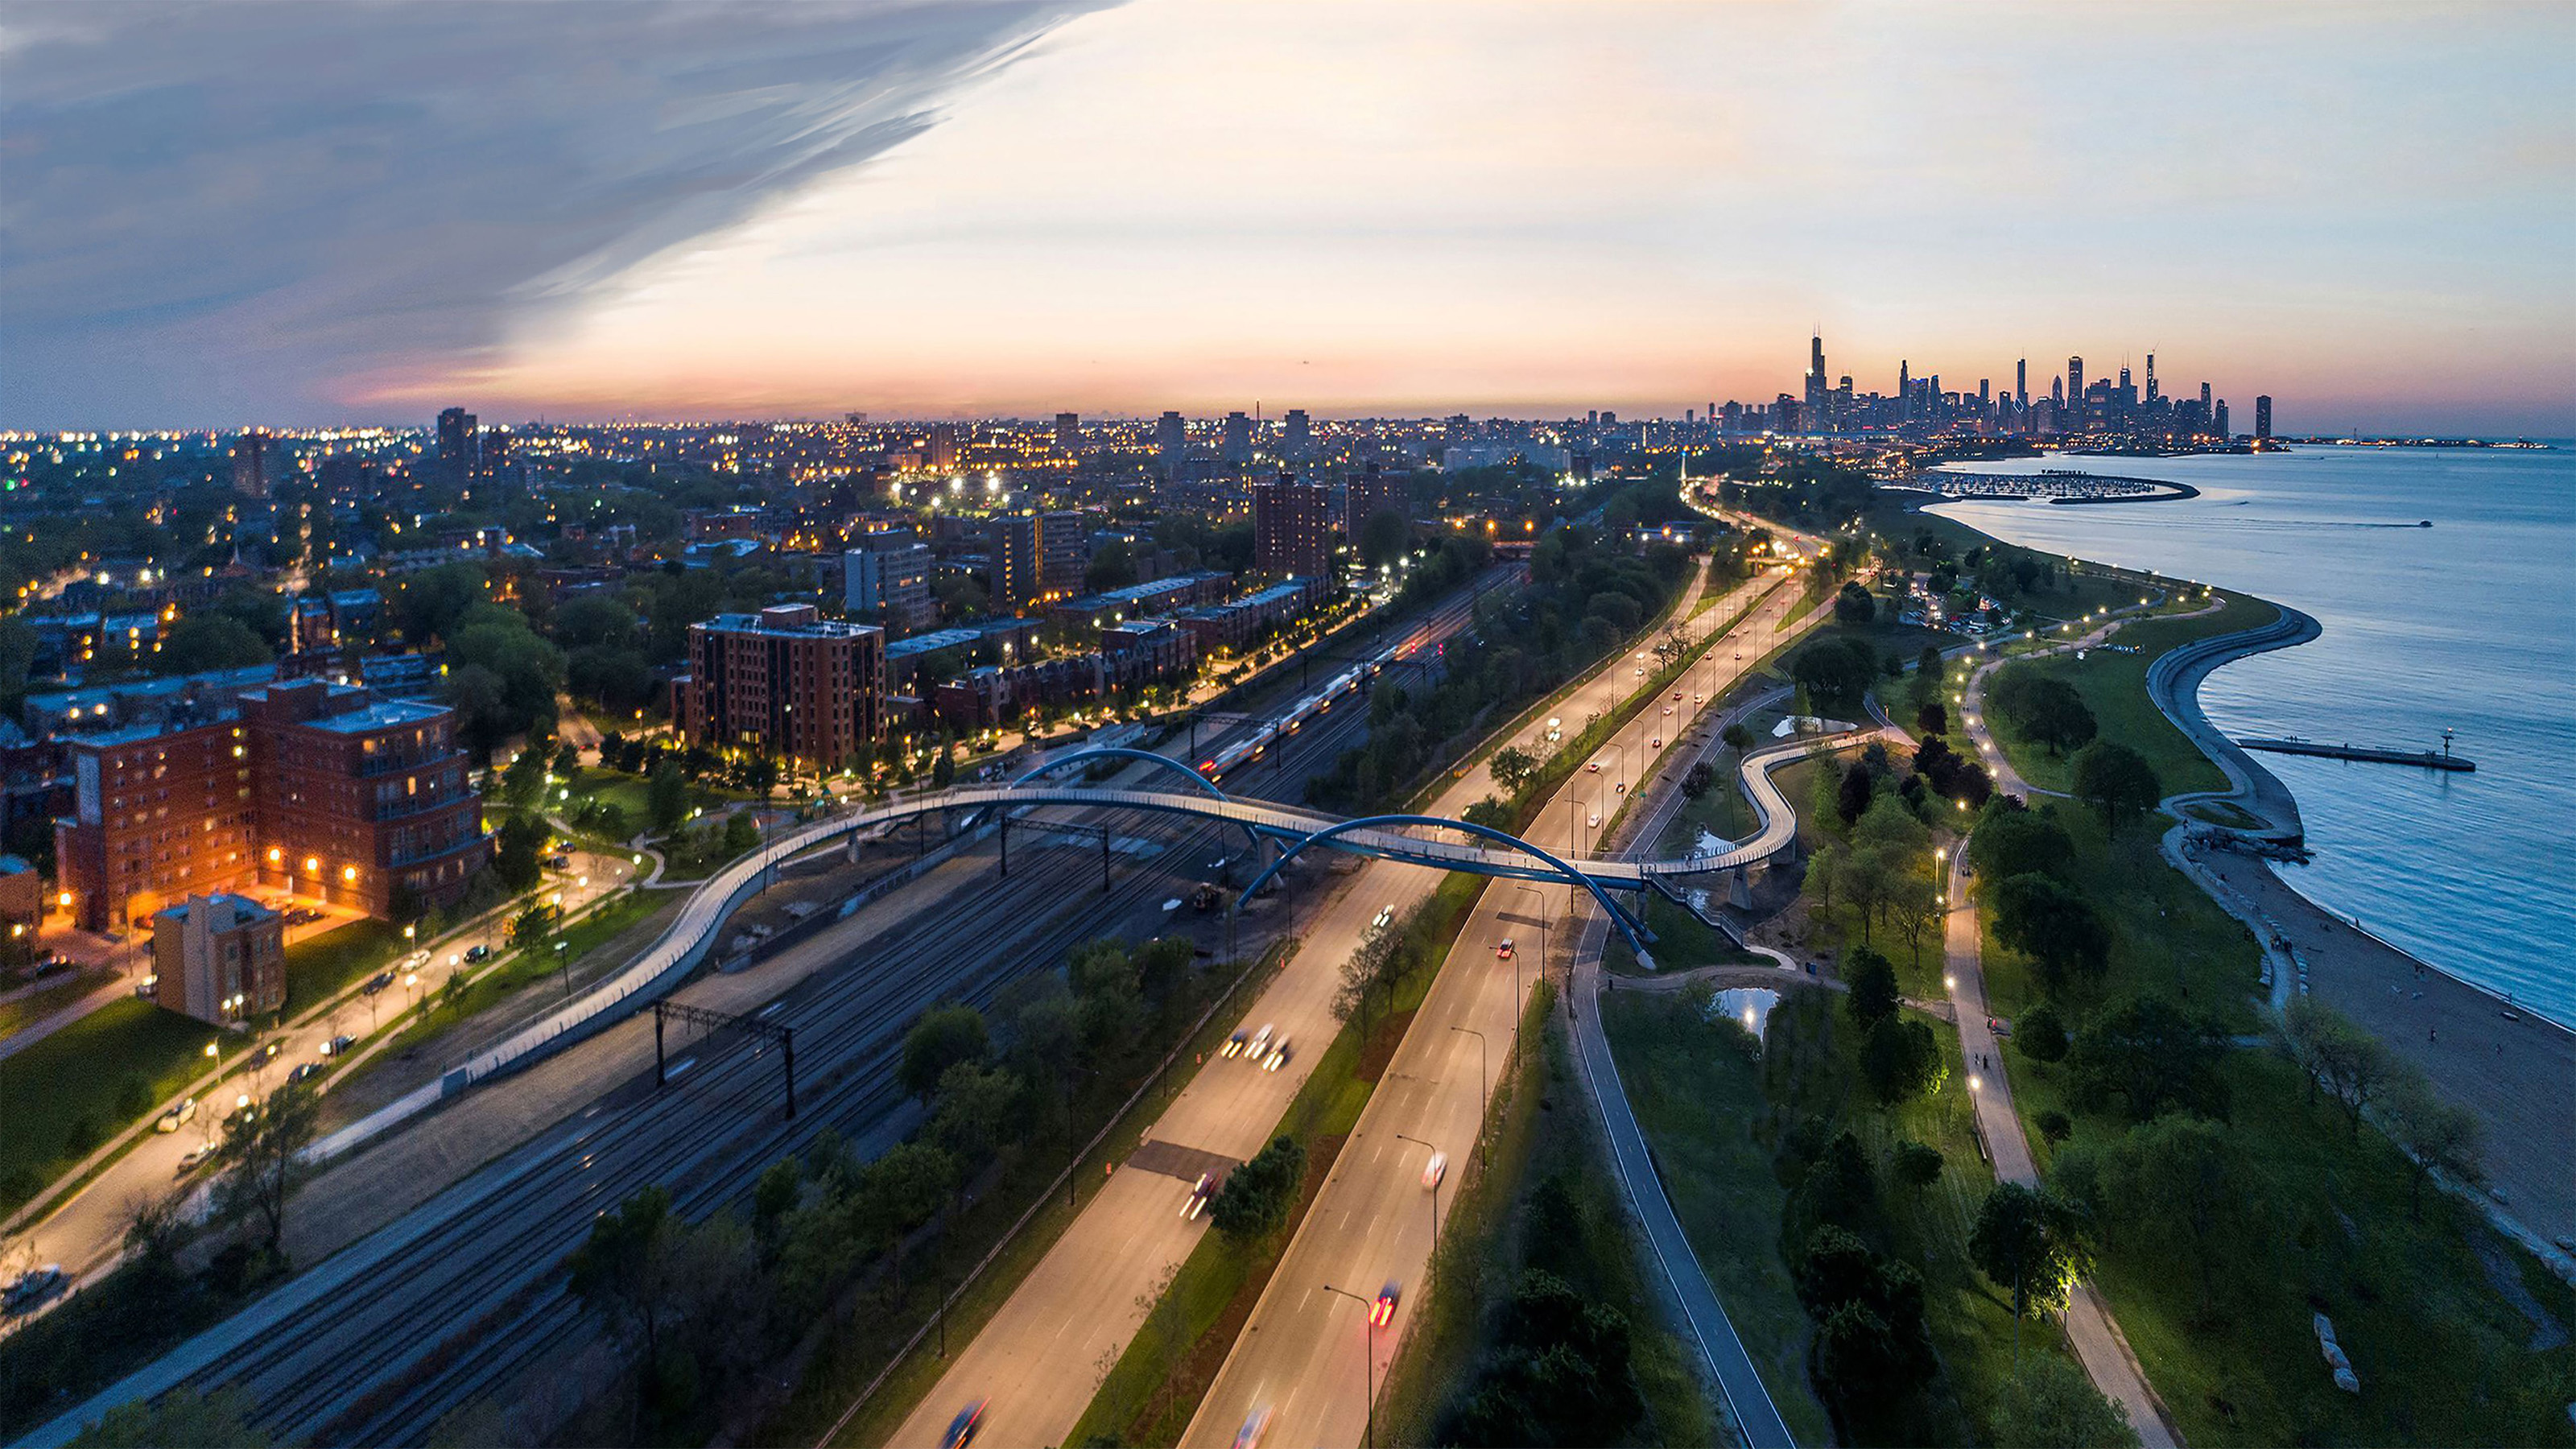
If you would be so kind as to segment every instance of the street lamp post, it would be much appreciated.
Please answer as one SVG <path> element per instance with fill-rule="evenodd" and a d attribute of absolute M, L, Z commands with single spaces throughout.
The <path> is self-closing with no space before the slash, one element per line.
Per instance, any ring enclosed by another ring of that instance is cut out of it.
<path fill-rule="evenodd" d="M 1431 1237 L 1433 1254 L 1437 1253 L 1439 1218 L 1437 1203 L 1439 1182 L 1436 1178 L 1430 1186 L 1429 1201 L 1431 1212 Z M 1442 1156 L 1441 1150 L 1430 1142 L 1401 1133 L 1394 1133 L 1396 1139 L 1423 1146 L 1437 1156 Z"/>
<path fill-rule="evenodd" d="M 1480 1112 L 1477 1139 L 1480 1171 L 1486 1164 L 1486 1119 L 1489 1112 L 1489 1092 L 1486 1059 L 1487 1039 L 1481 1031 L 1453 1025 L 1449 1030 L 1477 1037 L 1479 1043 L 1480 1089 Z"/>
<path fill-rule="evenodd" d="M 1547 906 L 1545 892 L 1538 887 L 1526 884 L 1516 887 L 1516 893 L 1533 895 L 1539 902 L 1537 920 L 1542 934 L 1540 960 L 1543 974 L 1548 960 L 1551 931 L 1551 914 Z M 1524 985 L 1518 950 L 1514 952 L 1515 975 L 1515 1051 L 1519 1049 L 1518 1023 L 1523 1004 Z"/>
<path fill-rule="evenodd" d="M 568 943 L 559 939 L 552 944 L 565 999 L 570 999 L 568 972 Z"/>
<path fill-rule="evenodd" d="M 1325 1284 L 1324 1290 L 1352 1300 L 1363 1306 L 1366 1325 L 1364 1365 L 1364 1378 L 1367 1396 L 1365 1404 L 1367 1419 L 1365 1444 L 1371 1449 L 1374 1445 L 1374 1367 L 1376 1323 L 1373 1300 Z"/>

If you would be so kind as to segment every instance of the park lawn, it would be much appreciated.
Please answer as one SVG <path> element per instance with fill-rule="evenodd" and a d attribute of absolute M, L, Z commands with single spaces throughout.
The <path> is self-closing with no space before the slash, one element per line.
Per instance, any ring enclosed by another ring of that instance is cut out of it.
<path fill-rule="evenodd" d="M 2053 812 L 2077 845 L 2068 872 L 2071 882 L 2102 910 L 2113 932 L 2109 961 L 2099 982 L 2071 981 L 2056 1001 L 2070 1028 L 2097 1007 L 2132 994 L 2167 995 L 2187 1009 L 2216 1016 L 2228 1032 L 2245 1034 L 2262 1028 L 2262 1016 L 2254 1000 L 2260 977 L 2259 952 L 2250 934 L 2203 892 L 2165 862 L 2157 850 L 2155 824 L 2126 823 L 2117 838 L 2106 838 L 2097 815 L 2070 802 L 2043 802 L 2036 808 Z M 2039 1004 L 2046 992 L 2025 958 L 1995 938 L 1991 911 L 1979 914 L 1989 1010 L 2007 1019 Z"/>
<path fill-rule="evenodd" d="M 86 967 L 27 995 L 0 1003 L 0 1038 L 4 1038 L 76 1002 L 96 990 L 115 974 L 111 969 Z"/>
<path fill-rule="evenodd" d="M 202 1052 L 215 1033 L 212 1027 L 138 999 L 122 998 L 0 1061 L 0 1118 L 8 1127 L 0 1136 L 0 1212 L 14 1209 L 72 1166 L 92 1148 L 136 1119 L 115 1109 L 129 1083 L 139 1083 L 155 1106 L 187 1085 L 210 1065 Z M 69 1146 L 76 1124 L 92 1128 L 90 1143 L 74 1151 Z"/>
<path fill-rule="evenodd" d="M 1650 1144 L 1666 1191 L 1710 1282 L 1798 1443 L 1825 1444 L 1832 1440 L 1829 1417 L 1809 1387 L 1806 1365 L 1811 1328 L 1779 1246 L 1787 1193 L 1776 1176 L 1770 1147 L 1756 1138 L 1755 1125 L 1768 1117 L 1758 1045 L 1735 1024 L 1702 1021 L 1690 995 L 1629 992 L 1601 998 L 1602 1020 L 1638 1123 Z"/>
<path fill-rule="evenodd" d="M 2270 605 L 2240 595 L 2222 594 L 2227 603 L 2218 613 L 2196 618 L 2151 618 L 2123 626 L 2108 642 L 2137 647 L 2137 654 L 2092 650 L 2081 662 L 2069 654 L 2008 664 L 1989 680 L 1988 696 L 2007 674 L 2063 679 L 2081 696 L 2099 724 L 2098 738 L 2116 741 L 2138 751 L 2155 770 L 2165 794 L 2226 789 L 2226 778 L 2156 706 L 2146 687 L 2146 675 L 2154 659 L 2173 648 L 2196 639 L 2258 626 L 2274 616 Z M 1989 712 L 1988 723 L 2010 760 L 2035 787 L 2063 791 L 2070 787 L 2071 756 L 2055 756 L 2025 737 L 2000 715 Z"/>
<path fill-rule="evenodd" d="M 568 813 L 570 809 L 593 799 L 620 809 L 631 832 L 649 830 L 650 796 L 648 783 L 643 776 L 593 765 L 582 767 L 568 783 L 555 788 L 570 791 L 570 799 L 549 802 L 555 810 Z M 683 797 L 688 810 L 711 810 L 734 800 L 749 798 L 744 792 L 716 789 L 692 781 Z"/>
<path fill-rule="evenodd" d="M 329 999 L 358 980 L 389 965 L 402 954 L 404 942 L 400 928 L 380 918 L 362 918 L 296 942 L 285 949 L 286 997 L 285 1015 L 290 1019 Z"/>
<path fill-rule="evenodd" d="M 1604 966 L 1622 976 L 1652 976 L 1709 965 L 1740 963 L 1769 964 L 1768 959 L 1737 948 L 1731 939 L 1659 893 L 1649 890 L 1635 898 L 1643 905 L 1643 920 L 1655 939 L 1650 945 L 1657 969 L 1654 973 L 1641 970 L 1622 938 L 1613 936 L 1603 952 Z"/>
<path fill-rule="evenodd" d="M 1881 495 L 1864 514 L 1865 526 L 1888 539 L 1910 544 L 1917 530 L 1926 528 L 1951 546 L 1953 559 L 1980 545 L 1996 550 L 2008 557 L 2027 555 L 2067 562 L 2062 556 L 2003 542 L 1966 524 L 1937 515 L 1909 511 L 1928 496 L 1914 492 Z M 2025 609 L 2050 618 L 2074 618 L 2097 609 L 2134 605 L 2140 595 L 2136 583 L 2078 564 L 2074 572 L 2060 575 L 2067 588 L 1999 600 L 2007 607 Z M 1925 571 L 1929 564 L 1909 554 L 1902 565 L 1910 572 Z"/>

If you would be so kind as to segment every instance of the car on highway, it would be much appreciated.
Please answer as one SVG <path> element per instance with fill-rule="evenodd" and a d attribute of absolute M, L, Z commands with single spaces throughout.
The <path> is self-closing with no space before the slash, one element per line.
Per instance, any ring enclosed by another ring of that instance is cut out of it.
<path fill-rule="evenodd" d="M 1185 1220 L 1194 1220 L 1204 1211 L 1215 1190 L 1214 1174 L 1203 1172 L 1198 1177 L 1187 1195 L 1178 1215 Z"/>
<path fill-rule="evenodd" d="M 1291 1049 L 1289 1039 L 1283 1034 L 1272 1045 L 1262 1064 L 1263 1070 L 1273 1072 L 1280 1070 L 1289 1061 Z"/>
<path fill-rule="evenodd" d="M 188 1098 L 181 1101 L 164 1112 L 155 1123 L 156 1131 L 164 1133 L 175 1132 L 194 1118 L 198 1107 L 194 1098 Z"/>
<path fill-rule="evenodd" d="M 1593 761 L 1588 761 L 1585 768 L 1588 773 L 1599 773 L 1601 768 L 1599 761 L 1595 760 Z"/>
<path fill-rule="evenodd" d="M 1264 1404 L 1255 1407 L 1239 1429 L 1234 1441 L 1234 1449 L 1258 1449 L 1266 1433 L 1272 1413 L 1271 1405 Z"/>
<path fill-rule="evenodd" d="M 1266 1022 L 1256 1031 L 1246 1047 L 1245 1054 L 1248 1058 L 1258 1061 L 1265 1055 L 1269 1047 L 1275 1026 Z"/>
<path fill-rule="evenodd" d="M 959 1411 L 943 1434 L 940 1449 L 966 1449 L 974 1440 L 980 1428 L 981 1421 L 989 1403 L 989 1399 L 976 1399 Z"/>
<path fill-rule="evenodd" d="M 1671 716 L 1674 712 L 1674 707 L 1667 705 L 1662 708 L 1662 714 L 1665 716 Z"/>
<path fill-rule="evenodd" d="M 1371 1306 L 1370 1320 L 1373 1325 L 1382 1327 L 1390 1324 L 1400 1298 L 1401 1286 L 1397 1281 L 1390 1280 L 1382 1288 Z"/>
<path fill-rule="evenodd" d="M 463 960 L 468 963 L 478 963 L 489 958 L 493 949 L 487 944 L 477 944 L 466 949 L 463 955 Z"/>
<path fill-rule="evenodd" d="M 1425 1167 L 1421 1177 L 1425 1189 L 1436 1189 L 1444 1178 L 1447 1161 L 1445 1152 L 1435 1150 Z"/>
<path fill-rule="evenodd" d="M 1681 691 L 1676 690 L 1671 698 L 1678 703 L 1682 697 Z M 1668 708 L 1666 714 L 1671 712 Z"/>
<path fill-rule="evenodd" d="M 1588 818 L 1588 827 L 1597 829 L 1601 824 L 1601 816 L 1596 812 L 1590 814 Z"/>
<path fill-rule="evenodd" d="M 1626 781 L 1616 782 L 1613 793 L 1623 795 L 1627 792 L 1628 787 Z"/>
<path fill-rule="evenodd" d="M 1389 925 L 1392 919 L 1393 909 L 1391 904 L 1382 908 L 1375 916 L 1372 921 L 1372 927 L 1382 929 Z"/>
<path fill-rule="evenodd" d="M 1229 1037 L 1221 1051 L 1221 1056 L 1230 1059 L 1243 1053 L 1248 1046 L 1249 1032 L 1243 1029 L 1237 1029 Z"/>
<path fill-rule="evenodd" d="M 21 1313 L 30 1311 L 63 1290 L 67 1282 L 65 1270 L 57 1263 L 30 1268 L 0 1291 L 0 1313 Z"/>
<path fill-rule="evenodd" d="M 306 1062 L 298 1065 L 289 1073 L 288 1081 L 299 1083 L 310 1079 L 322 1073 L 326 1069 L 320 1062 Z"/>
<path fill-rule="evenodd" d="M 355 1037 L 345 1033 L 333 1037 L 320 1048 L 320 1053 L 325 1056 L 334 1056 L 344 1054 L 355 1044 Z"/>
<path fill-rule="evenodd" d="M 1655 749 L 1660 749 L 1663 745 L 1663 740 L 1659 737 L 1653 737 L 1650 741 L 1650 748 Z"/>
<path fill-rule="evenodd" d="M 1515 953 L 1515 944 L 1512 938 L 1501 939 L 1496 949 L 1497 959 L 1507 960 L 1512 959 Z"/>

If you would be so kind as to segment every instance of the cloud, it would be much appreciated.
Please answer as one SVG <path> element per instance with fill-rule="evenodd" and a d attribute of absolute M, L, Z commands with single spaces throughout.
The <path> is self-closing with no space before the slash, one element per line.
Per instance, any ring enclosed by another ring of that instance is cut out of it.
<path fill-rule="evenodd" d="M 1015 59 L 1087 0 L 1007 0 L 963 5 L 824 0 L 769 4 L 535 3 L 199 3 L 15 6 L 0 39 L 0 419 L 17 426 L 135 426 L 343 420 L 343 400 L 384 390 L 389 378 L 456 369 L 548 327 L 646 256 L 737 223 L 826 175 L 879 155 L 936 124 L 957 90 Z"/>

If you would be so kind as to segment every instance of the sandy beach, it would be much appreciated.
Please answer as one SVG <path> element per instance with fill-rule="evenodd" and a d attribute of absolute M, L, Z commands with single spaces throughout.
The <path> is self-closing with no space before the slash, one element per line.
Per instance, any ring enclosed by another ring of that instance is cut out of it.
<path fill-rule="evenodd" d="M 2506 1212 L 2546 1239 L 2576 1238 L 2576 1035 L 2572 1032 L 2456 979 L 2340 920 L 2295 891 L 2269 862 L 2223 851 L 2207 851 L 2196 862 L 2257 906 L 2307 964 L 2311 994 L 2374 1033 L 2423 1072 L 2445 1097 L 2476 1114 L 2487 1130 L 2486 1170 Z"/>

